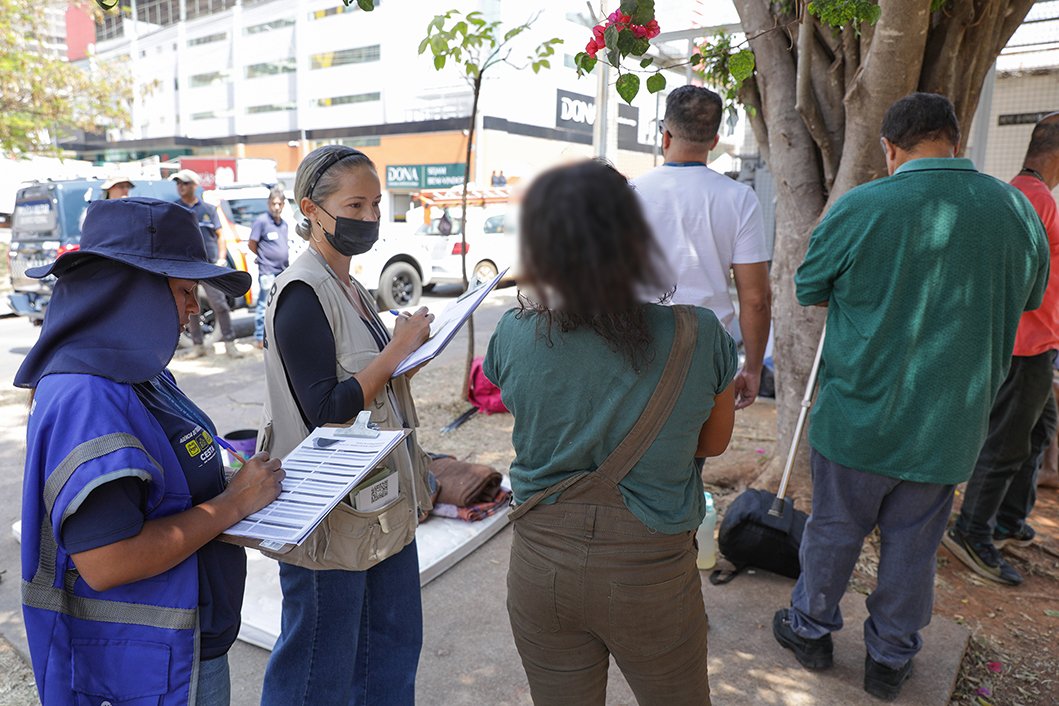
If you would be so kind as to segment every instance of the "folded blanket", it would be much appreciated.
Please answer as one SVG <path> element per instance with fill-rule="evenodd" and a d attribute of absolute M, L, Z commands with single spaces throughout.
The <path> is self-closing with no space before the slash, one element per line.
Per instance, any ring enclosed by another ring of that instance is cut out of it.
<path fill-rule="evenodd" d="M 466 507 L 459 507 L 449 504 L 439 503 L 434 506 L 432 513 L 439 516 L 471 522 L 482 520 L 495 514 L 510 505 L 511 492 L 501 488 L 497 492 L 493 500 Z"/>
<path fill-rule="evenodd" d="M 438 503 L 465 507 L 494 500 L 501 483 L 502 477 L 500 473 L 488 466 L 463 462 L 450 456 L 433 459 L 428 468 L 436 475 L 440 488 Z"/>

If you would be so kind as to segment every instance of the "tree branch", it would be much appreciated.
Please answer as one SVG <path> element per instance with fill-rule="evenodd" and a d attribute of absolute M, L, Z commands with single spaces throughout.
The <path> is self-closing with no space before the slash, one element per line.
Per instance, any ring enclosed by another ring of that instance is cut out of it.
<path fill-rule="evenodd" d="M 796 111 L 796 66 L 785 33 L 764 31 L 779 25 L 768 0 L 736 0 L 735 4 L 759 68 L 755 80 L 761 103 L 760 116 L 768 120 L 767 151 L 770 170 L 778 180 L 784 180 L 783 188 L 796 195 L 798 209 L 817 215 L 824 202 L 822 176 L 817 148 L 803 121 Z"/>
<path fill-rule="evenodd" d="M 813 86 L 825 124 L 830 135 L 837 159 L 841 159 L 845 120 L 845 112 L 842 103 L 845 93 L 845 87 L 842 74 L 843 66 L 841 35 L 836 33 L 832 35 L 835 43 L 832 47 L 827 38 L 830 34 L 815 16 L 812 20 L 814 28 L 814 48 L 813 67 L 811 72 Z"/>
<path fill-rule="evenodd" d="M 851 27 L 843 27 L 842 32 L 843 83 L 844 94 L 849 90 L 861 66 L 860 57 L 860 45 L 859 38 Z"/>
<path fill-rule="evenodd" d="M 974 0 L 954 0 L 945 10 L 934 13 L 924 55 L 923 73 L 918 84 L 919 91 L 948 94 L 954 84 L 958 61 L 962 64 L 964 59 L 960 52 L 968 26 L 974 19 Z"/>
<path fill-rule="evenodd" d="M 847 120 L 841 165 L 830 197 L 831 201 L 855 186 L 884 173 L 884 164 L 878 144 L 879 129 L 885 112 L 893 102 L 914 90 L 919 80 L 930 19 L 929 4 L 919 0 L 880 0 L 882 14 L 870 40 L 867 53 L 862 55 L 862 66 L 847 93 L 845 103 L 847 115 L 856 116 L 856 120 Z"/>
<path fill-rule="evenodd" d="M 1006 45 L 1016 30 L 1022 23 L 1035 1 L 1036 0 L 1011 0 L 1008 6 L 1003 12 L 1003 20 L 998 40 L 997 54 Z"/>
<path fill-rule="evenodd" d="M 796 109 L 812 138 L 820 150 L 825 182 L 825 189 L 829 190 L 834 182 L 838 164 L 838 157 L 830 134 L 824 121 L 817 98 L 813 90 L 812 81 L 812 73 L 815 38 L 811 19 L 807 19 L 799 28 L 797 41 L 798 53 L 796 72 Z"/>
<path fill-rule="evenodd" d="M 758 145 L 761 156 L 767 164 L 769 160 L 769 142 L 768 129 L 763 110 L 763 103 L 756 79 L 752 76 L 744 81 L 740 87 L 738 96 L 740 101 L 746 106 L 752 108 L 747 113 L 751 127 Z"/>

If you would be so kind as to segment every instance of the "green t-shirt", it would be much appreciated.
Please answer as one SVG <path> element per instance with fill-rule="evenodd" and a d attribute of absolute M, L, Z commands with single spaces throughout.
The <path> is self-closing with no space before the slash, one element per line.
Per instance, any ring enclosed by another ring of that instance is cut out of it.
<path fill-rule="evenodd" d="M 985 437 L 991 405 L 1009 367 L 1017 325 L 1023 311 L 1039 307 L 1046 284 L 1049 266 L 1048 243 L 1041 223 L 1028 201 L 1016 188 L 976 171 L 967 159 L 919 159 L 902 165 L 893 176 L 862 185 L 838 199 L 812 235 L 807 255 L 794 280 L 801 305 L 828 304 L 827 331 L 817 400 L 811 416 L 810 443 L 831 461 L 856 469 L 912 481 L 953 484 L 968 480 Z"/>
<path fill-rule="evenodd" d="M 564 333 L 553 327 L 549 337 L 538 331 L 538 315 L 508 311 L 501 319 L 491 339 L 484 363 L 484 372 L 500 389 L 504 403 L 514 415 L 513 444 L 516 454 L 510 473 L 515 499 L 519 502 L 577 472 L 596 469 L 628 434 L 655 389 L 672 346 L 675 327 L 673 312 L 660 305 L 644 304 L 652 338 L 650 358 L 638 375 L 628 360 L 592 330 L 580 329 Z M 699 433 L 714 404 L 714 397 L 727 387 L 736 373 L 737 360 L 734 343 L 710 310 L 695 307 L 699 322 L 697 342 L 687 379 L 669 419 L 655 441 L 619 486 L 628 509 L 649 528 L 669 535 L 691 530 L 700 524 L 705 512 L 701 479 L 694 462 Z"/>

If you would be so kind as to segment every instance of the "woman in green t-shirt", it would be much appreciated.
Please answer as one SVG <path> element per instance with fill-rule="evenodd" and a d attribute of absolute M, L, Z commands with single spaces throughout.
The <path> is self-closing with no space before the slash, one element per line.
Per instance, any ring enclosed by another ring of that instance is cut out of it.
<path fill-rule="evenodd" d="M 550 170 L 537 178 L 522 201 L 520 230 L 522 254 L 520 308 L 504 315 L 492 338 L 483 368 L 514 415 L 512 482 L 517 507 L 508 581 L 508 610 L 535 704 L 604 704 L 610 654 L 615 657 L 640 704 L 697 705 L 710 703 L 706 662 L 707 626 L 693 536 L 704 515 L 704 496 L 696 458 L 722 454 L 731 438 L 735 399 L 730 384 L 738 367 L 734 344 L 713 313 L 703 308 L 643 304 L 643 292 L 663 290 L 664 266 L 632 188 L 620 173 L 602 162 L 588 161 Z"/>

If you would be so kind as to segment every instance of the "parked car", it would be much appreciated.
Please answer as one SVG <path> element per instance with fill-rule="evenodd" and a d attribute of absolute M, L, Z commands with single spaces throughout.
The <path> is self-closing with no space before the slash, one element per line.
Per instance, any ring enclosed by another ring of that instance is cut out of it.
<path fill-rule="evenodd" d="M 462 284 L 461 252 L 466 246 L 467 272 L 469 280 L 489 281 L 505 269 L 509 269 L 506 280 L 513 280 L 517 271 L 518 253 L 518 238 L 507 206 L 497 206 L 468 209 L 467 234 L 465 245 L 461 233 L 460 208 L 448 209 L 452 227 L 447 235 L 442 232 L 440 209 L 434 208 L 431 222 L 420 225 L 416 231 L 417 235 L 427 241 L 431 256 L 431 270 L 433 282 Z"/>
<path fill-rule="evenodd" d="M 430 254 L 424 242 L 415 236 L 413 228 L 401 223 L 383 223 L 380 232 L 380 239 L 369 253 L 353 258 L 351 268 L 353 276 L 374 294 L 381 310 L 417 306 L 425 287 L 431 285 Z"/>
<path fill-rule="evenodd" d="M 78 249 L 84 213 L 91 201 L 102 197 L 100 179 L 76 179 L 33 183 L 18 190 L 15 201 L 9 255 L 9 268 L 13 292 L 8 298 L 11 310 L 38 325 L 42 323 L 55 279 L 38 280 L 26 277 L 25 270 L 49 263 L 61 254 Z M 148 180 L 136 178 L 132 195 L 177 200 L 173 182 L 166 180 Z M 234 231 L 225 233 L 229 251 L 229 265 L 246 271 L 248 264 L 236 244 Z M 255 303 L 256 292 L 252 291 L 239 299 L 228 298 L 231 308 L 249 307 Z M 209 326 L 212 315 L 207 304 L 202 311 Z"/>
<path fill-rule="evenodd" d="M 424 288 L 431 280 L 429 251 L 405 224 L 382 223 L 379 243 L 369 252 L 353 259 L 351 269 L 354 276 L 372 292 L 381 310 L 414 306 L 418 304 Z M 236 233 L 241 253 L 249 253 L 246 243 L 249 239 L 252 224 L 259 215 L 267 212 L 268 185 L 235 185 L 206 192 L 204 198 L 207 202 L 216 205 L 226 223 Z M 308 243 L 295 234 L 294 226 L 302 217 L 293 199 L 293 194 L 288 191 L 288 204 L 282 215 L 289 225 L 290 260 L 294 260 L 307 249 Z"/>

